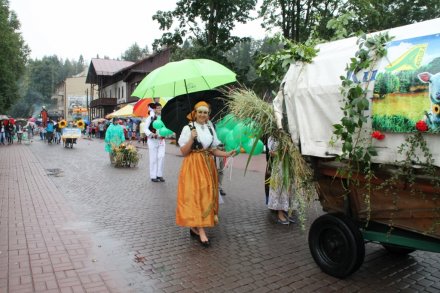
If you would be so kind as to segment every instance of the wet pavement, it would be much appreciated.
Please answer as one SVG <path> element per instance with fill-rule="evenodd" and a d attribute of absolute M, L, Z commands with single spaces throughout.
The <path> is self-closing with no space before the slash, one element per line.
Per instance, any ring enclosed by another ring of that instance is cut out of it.
<path fill-rule="evenodd" d="M 115 168 L 111 166 L 102 141 L 81 139 L 71 150 L 58 145 L 48 145 L 36 140 L 30 145 L 16 145 L 0 148 L 0 292 L 272 292 L 440 292 L 440 254 L 418 251 L 402 257 L 389 254 L 378 244 L 367 244 L 365 262 L 357 272 L 344 280 L 336 279 L 321 272 L 310 255 L 307 240 L 307 231 L 302 231 L 296 223 L 288 226 L 276 224 L 273 214 L 264 205 L 264 156 L 253 158 L 245 176 L 246 155 L 240 155 L 231 162 L 232 167 L 225 172 L 224 189 L 227 193 L 220 208 L 220 224 L 207 232 L 213 246 L 204 248 L 190 236 L 188 229 L 175 226 L 175 212 L 177 176 L 182 159 L 175 145 L 168 145 L 164 171 L 165 183 L 150 182 L 148 172 L 148 150 L 142 146 L 139 150 L 143 157 L 136 168 Z M 310 220 L 322 214 L 320 205 L 317 201 L 310 209 Z"/>

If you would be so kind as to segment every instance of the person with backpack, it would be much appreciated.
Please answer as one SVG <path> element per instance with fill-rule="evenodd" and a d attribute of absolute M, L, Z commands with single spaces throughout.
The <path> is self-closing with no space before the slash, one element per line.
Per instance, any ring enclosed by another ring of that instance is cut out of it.
<path fill-rule="evenodd" d="M 46 132 L 46 136 L 48 144 L 52 144 L 53 137 L 54 133 L 54 122 L 51 120 L 49 120 L 48 124 L 47 122 Z"/>

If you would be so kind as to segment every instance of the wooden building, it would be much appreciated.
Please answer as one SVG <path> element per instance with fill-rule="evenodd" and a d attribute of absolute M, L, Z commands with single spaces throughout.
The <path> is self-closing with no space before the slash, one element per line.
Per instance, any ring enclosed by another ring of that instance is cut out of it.
<path fill-rule="evenodd" d="M 117 109 L 127 104 L 136 102 L 139 98 L 130 96 L 136 87 L 144 77 L 155 69 L 160 67 L 168 63 L 170 59 L 170 50 L 168 48 L 151 55 L 137 62 L 124 61 L 104 59 L 92 59 L 88 71 L 86 82 L 91 85 L 91 93 L 97 87 L 98 96 L 91 96 L 90 108 L 91 114 L 91 119 L 99 117 L 103 117 Z"/>

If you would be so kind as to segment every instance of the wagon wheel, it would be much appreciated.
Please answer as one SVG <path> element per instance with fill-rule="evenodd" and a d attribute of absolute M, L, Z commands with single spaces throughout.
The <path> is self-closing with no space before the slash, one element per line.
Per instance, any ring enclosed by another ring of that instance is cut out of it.
<path fill-rule="evenodd" d="M 390 253 L 400 255 L 405 255 L 411 253 L 415 251 L 415 249 L 397 245 L 387 244 L 381 243 L 382 246 Z"/>
<path fill-rule="evenodd" d="M 320 217 L 313 222 L 309 232 L 309 247 L 312 255 L 315 261 L 324 272 L 335 277 L 342 278 L 349 276 L 357 270 L 363 262 L 365 255 L 365 246 L 362 234 L 356 224 L 344 215 L 336 214 L 327 214 Z"/>

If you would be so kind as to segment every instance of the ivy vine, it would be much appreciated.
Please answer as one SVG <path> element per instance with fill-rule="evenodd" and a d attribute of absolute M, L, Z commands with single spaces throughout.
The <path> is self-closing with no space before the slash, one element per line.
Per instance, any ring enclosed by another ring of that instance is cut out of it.
<path fill-rule="evenodd" d="M 359 186 L 360 182 L 358 174 L 364 174 L 363 188 L 365 189 L 364 200 L 367 208 L 366 223 L 368 225 L 371 209 L 370 197 L 372 192 L 381 190 L 386 194 L 391 194 L 394 208 L 390 213 L 389 225 L 390 227 L 389 234 L 392 230 L 394 213 L 397 209 L 397 203 L 399 199 L 398 189 L 394 187 L 403 181 L 412 195 L 421 195 L 424 199 L 425 193 L 417 188 L 416 180 L 419 172 L 431 179 L 430 183 L 440 196 L 440 178 L 438 168 L 434 166 L 434 160 L 422 132 L 418 132 L 407 135 L 406 139 L 398 149 L 398 153 L 403 156 L 403 160 L 394 162 L 397 169 L 381 184 L 377 186 L 372 186 L 372 179 L 376 177 L 372 165 L 372 157 L 377 156 L 377 152 L 372 143 L 372 138 L 383 139 L 384 135 L 377 131 L 370 134 L 370 128 L 366 126 L 368 119 L 367 111 L 370 103 L 367 97 L 370 80 L 362 83 L 351 80 L 351 76 L 363 71 L 368 77 L 376 67 L 379 60 L 387 55 L 386 44 L 393 39 L 385 32 L 368 38 L 364 35 L 359 38 L 357 43 L 358 49 L 355 56 L 346 67 L 347 76 L 340 76 L 342 83 L 340 90 L 343 97 L 343 103 L 341 107 L 343 116 L 339 123 L 334 125 L 333 137 L 331 143 L 334 144 L 337 140 L 342 142 L 342 153 L 335 159 L 345 163 L 337 172 L 344 178 L 343 182 L 346 192 L 345 197 L 350 194 L 351 185 Z M 433 221 L 432 228 L 425 232 L 435 231 L 440 224 L 440 219 Z M 437 200 L 436 195 L 432 200 Z"/>
<path fill-rule="evenodd" d="M 367 98 L 368 89 L 370 82 L 361 83 L 352 81 L 350 77 L 362 71 L 368 71 L 370 74 L 376 66 L 378 61 L 387 54 L 386 44 L 393 39 L 386 32 L 369 37 L 365 35 L 360 36 L 357 42 L 358 50 L 355 56 L 346 67 L 347 76 L 341 76 L 342 84 L 340 89 L 341 93 L 344 98 L 342 107 L 343 117 L 339 124 L 333 125 L 334 129 L 333 133 L 336 139 L 342 141 L 342 153 L 336 159 L 347 163 L 343 169 L 337 170 L 347 178 L 348 186 L 352 182 L 353 172 L 363 169 L 364 173 L 369 177 L 374 176 L 371 172 L 371 158 L 377 155 L 377 150 L 373 147 L 370 135 L 365 135 L 364 125 L 366 125 L 368 117 L 365 113 L 369 108 L 369 101 Z"/>

